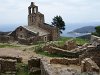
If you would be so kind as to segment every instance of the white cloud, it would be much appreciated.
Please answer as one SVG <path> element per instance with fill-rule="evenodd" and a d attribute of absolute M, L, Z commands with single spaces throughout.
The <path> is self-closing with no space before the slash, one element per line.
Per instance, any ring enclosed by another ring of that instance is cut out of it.
<path fill-rule="evenodd" d="M 70 22 L 87 22 L 100 21 L 100 14 L 99 16 L 100 10 L 100 0 L 34 0 L 35 4 L 39 6 L 39 11 L 42 13 L 44 13 L 46 22 L 50 23 L 51 22 L 53 17 L 57 15 L 61 15 L 66 23 L 68 22 L 72 23 Z M 33 0 L 19 0 L 21 1 L 17 0 L 0 0 L 0 25 L 3 24 L 18 24 L 22 25 L 23 24 L 27 24 L 27 15 L 28 13 L 27 8 Z"/>

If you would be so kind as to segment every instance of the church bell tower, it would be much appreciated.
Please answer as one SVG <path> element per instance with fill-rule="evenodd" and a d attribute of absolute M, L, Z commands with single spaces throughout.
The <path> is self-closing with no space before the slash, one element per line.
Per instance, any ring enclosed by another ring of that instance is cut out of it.
<path fill-rule="evenodd" d="M 39 12 L 38 11 L 38 6 L 34 5 L 34 2 L 31 2 L 31 4 L 28 8 L 28 26 L 38 26 L 44 23 L 44 15 Z"/>

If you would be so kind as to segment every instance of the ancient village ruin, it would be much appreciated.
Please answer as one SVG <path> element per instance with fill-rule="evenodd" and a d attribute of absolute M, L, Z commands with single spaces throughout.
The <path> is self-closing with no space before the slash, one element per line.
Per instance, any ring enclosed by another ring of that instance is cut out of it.
<path fill-rule="evenodd" d="M 64 42 L 66 43 L 62 45 L 64 46 L 58 46 L 54 44 L 47 44 L 42 47 L 41 46 L 41 50 L 46 52 L 50 54 L 60 55 L 63 57 L 57 57 L 53 58 L 42 56 L 37 56 L 34 54 L 30 54 L 34 51 L 28 50 L 30 51 L 29 53 L 26 51 L 26 54 L 25 51 L 25 50 L 14 50 L 14 53 L 11 49 L 12 54 L 17 55 L 15 56 L 11 56 L 10 52 L 8 52 L 9 56 L 4 52 L 0 52 L 0 75 L 16 75 L 18 70 L 16 67 L 16 64 L 21 63 L 23 63 L 23 60 L 27 58 L 26 62 L 24 63 L 27 63 L 28 74 L 31 75 L 36 75 L 37 73 L 40 75 L 83 75 L 100 75 L 100 37 L 94 36 L 92 34 L 91 38 L 90 43 L 82 45 L 83 46 L 78 46 L 74 39 L 67 41 Z M 44 41 L 58 40 L 56 39 L 59 38 L 59 33 L 56 28 L 45 23 L 44 19 L 44 15 L 39 12 L 38 11 L 38 7 L 34 5 L 33 1 L 30 6 L 28 8 L 29 13 L 28 18 L 28 26 L 21 26 L 17 28 L 16 29 L 16 30 L 8 34 L 8 36 L 6 36 L 4 41 L 8 41 L 12 39 L 16 40 L 20 43 L 24 43 L 25 44 L 30 43 L 41 40 Z M 4 51 L 5 49 L 6 48 L 1 48 L 1 51 Z M 0 39 L 1 42 L 3 40 L 1 39 Z M 23 64 L 22 67 L 24 67 Z M 3 53 L 5 54 L 4 56 Z M 25 54 L 23 54 L 24 52 Z"/>

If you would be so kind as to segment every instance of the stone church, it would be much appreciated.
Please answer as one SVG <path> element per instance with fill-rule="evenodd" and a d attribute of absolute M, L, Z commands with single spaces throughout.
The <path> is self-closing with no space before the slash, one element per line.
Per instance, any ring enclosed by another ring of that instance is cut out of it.
<path fill-rule="evenodd" d="M 32 41 L 30 42 L 35 41 L 50 41 L 57 40 L 59 37 L 60 36 L 58 28 L 55 27 L 55 26 L 47 24 L 46 22 L 45 24 L 44 14 L 40 13 L 38 10 L 38 6 L 34 5 L 34 4 L 32 1 L 31 4 L 28 8 L 28 26 L 20 26 L 13 31 L 14 32 L 9 33 L 9 37 L 10 36 L 14 38 L 14 40 L 24 39 Z"/>

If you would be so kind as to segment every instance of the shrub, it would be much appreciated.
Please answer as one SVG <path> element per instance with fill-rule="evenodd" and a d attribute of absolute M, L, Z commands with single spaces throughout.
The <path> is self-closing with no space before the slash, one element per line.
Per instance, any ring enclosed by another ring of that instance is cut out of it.
<path fill-rule="evenodd" d="M 100 26 L 97 26 L 96 28 L 95 26 L 96 32 L 92 33 L 92 34 L 100 37 Z"/>

